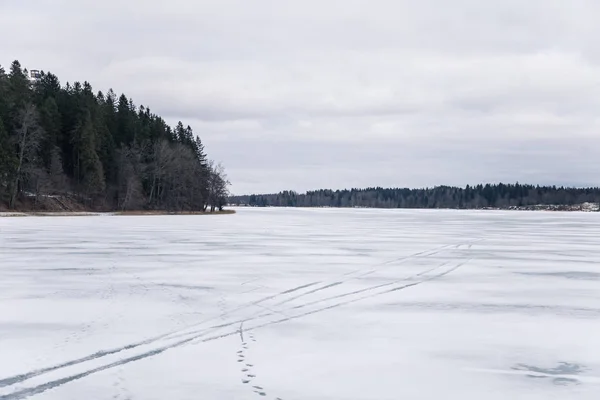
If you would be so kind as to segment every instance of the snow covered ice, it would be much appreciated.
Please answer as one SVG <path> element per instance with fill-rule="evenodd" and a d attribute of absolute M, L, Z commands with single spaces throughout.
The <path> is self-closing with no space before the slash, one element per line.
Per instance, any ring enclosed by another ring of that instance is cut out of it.
<path fill-rule="evenodd" d="M 0 218 L 0 400 L 169 399 L 395 400 L 400 399 L 600 399 L 600 213 L 299 209 L 240 209 L 232 216 L 111 216 Z"/>

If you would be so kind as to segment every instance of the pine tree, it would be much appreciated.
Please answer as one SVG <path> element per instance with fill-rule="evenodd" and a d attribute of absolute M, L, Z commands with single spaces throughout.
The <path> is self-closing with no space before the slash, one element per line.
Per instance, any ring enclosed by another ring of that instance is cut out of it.
<path fill-rule="evenodd" d="M 63 142 L 62 133 L 62 122 L 59 110 L 55 100 L 53 97 L 49 97 L 44 100 L 43 105 L 39 108 L 40 124 L 45 134 L 42 140 L 42 149 L 41 149 L 44 165 L 49 168 L 53 152 L 57 144 Z"/>
<path fill-rule="evenodd" d="M 114 136 L 115 142 L 119 147 L 122 144 L 128 144 L 133 141 L 134 133 L 134 129 L 130 107 L 130 103 L 126 96 L 123 93 L 119 98 L 117 107 L 116 120 L 116 135 Z"/>
<path fill-rule="evenodd" d="M 9 80 L 4 69 L 0 64 L 0 118 L 4 119 L 8 117 L 9 113 Z"/>
<path fill-rule="evenodd" d="M 92 122 L 90 113 L 86 112 L 79 131 L 79 139 L 76 146 L 78 166 L 78 179 L 84 190 L 87 195 L 97 195 L 105 190 L 105 182 L 103 168 L 102 164 L 96 150 L 95 132 Z"/>
<path fill-rule="evenodd" d="M 196 145 L 192 128 L 189 125 L 185 128 L 184 133 L 184 139 L 183 144 L 187 145 L 188 146 L 193 150 L 195 151 L 196 149 Z"/>
<path fill-rule="evenodd" d="M 96 150 L 96 135 L 90 112 L 86 111 L 80 124 L 73 133 L 75 157 L 75 175 L 76 181 L 83 189 L 87 195 L 93 194 L 97 194 L 103 191 L 105 187 L 104 171 Z"/>
<path fill-rule="evenodd" d="M 50 73 L 46 73 L 42 71 L 40 79 L 34 84 L 34 95 L 36 99 L 36 105 L 42 105 L 45 99 L 52 98 L 56 99 L 59 95 L 61 90 L 60 82 L 58 79 L 58 77 Z"/>
<path fill-rule="evenodd" d="M 0 115 L 0 202 L 7 201 L 8 189 L 16 168 L 17 162 L 15 153 L 7 131 L 6 131 L 2 117 Z"/>
<path fill-rule="evenodd" d="M 0 203 L 7 200 L 7 191 L 15 165 L 15 156 L 8 132 L 5 126 L 4 119 L 8 117 L 9 113 L 9 81 L 4 69 L 0 65 Z"/>
<path fill-rule="evenodd" d="M 211 172 L 208 158 L 205 152 L 204 146 L 199 136 L 196 136 L 194 143 L 194 151 L 198 164 L 198 170 L 200 187 L 201 187 L 200 191 L 202 202 L 202 209 L 205 210 L 208 204 L 210 192 L 209 188 L 210 178 Z"/>
<path fill-rule="evenodd" d="M 103 166 L 106 181 L 111 182 L 115 182 L 117 178 L 117 164 L 115 158 L 115 144 L 112 132 L 109 126 L 114 126 L 115 114 L 113 99 L 114 93 L 111 95 L 109 90 L 109 95 L 105 97 L 103 93 L 99 92 L 96 97 L 96 101 L 98 105 L 94 126 L 96 134 L 97 150 L 98 155 Z"/>
<path fill-rule="evenodd" d="M 174 130 L 174 134 L 176 138 L 179 143 L 184 144 L 186 140 L 186 134 L 185 129 L 182 122 L 180 121 L 179 121 L 176 126 Z"/>
<path fill-rule="evenodd" d="M 11 95 L 13 103 L 12 106 L 15 108 L 20 109 L 24 108 L 26 103 L 31 99 L 31 84 L 27 76 L 26 72 L 22 69 L 21 65 L 18 61 L 14 61 L 11 65 L 9 76 L 9 80 Z"/>

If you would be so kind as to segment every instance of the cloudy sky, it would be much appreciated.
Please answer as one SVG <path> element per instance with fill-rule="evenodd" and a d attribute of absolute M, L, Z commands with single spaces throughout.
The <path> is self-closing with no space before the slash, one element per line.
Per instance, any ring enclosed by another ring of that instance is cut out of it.
<path fill-rule="evenodd" d="M 375 186 L 421 187 L 442 184 L 461 185 L 485 182 L 525 182 L 537 184 L 600 185 L 600 0 L 269 0 L 0 0 L 0 63 L 6 67 L 16 58 L 26 67 L 54 72 L 64 82 L 88 79 L 96 89 L 112 88 L 147 106 L 173 124 L 181 119 L 202 137 L 211 156 L 225 164 L 235 193 Z"/>

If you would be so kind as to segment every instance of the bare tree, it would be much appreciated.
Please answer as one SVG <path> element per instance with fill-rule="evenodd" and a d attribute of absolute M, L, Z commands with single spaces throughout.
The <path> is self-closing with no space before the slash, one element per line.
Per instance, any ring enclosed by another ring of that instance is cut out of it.
<path fill-rule="evenodd" d="M 208 167 L 210 172 L 208 186 L 209 184 L 209 197 L 210 211 L 213 212 L 218 208 L 220 212 L 227 203 L 227 199 L 229 195 L 229 189 L 230 183 L 226 174 L 223 166 L 221 163 L 215 164 L 214 161 L 209 161 Z"/>
<path fill-rule="evenodd" d="M 28 102 L 19 114 L 18 119 L 18 125 L 14 133 L 14 140 L 18 150 L 17 166 L 13 184 L 9 207 L 14 208 L 17 197 L 23 185 L 23 181 L 32 173 L 36 166 L 36 157 L 42 140 L 43 132 L 38 123 L 38 114 L 34 105 Z"/>
<path fill-rule="evenodd" d="M 190 149 L 178 143 L 172 144 L 165 140 L 154 144 L 151 153 L 151 162 L 149 166 L 151 185 L 148 202 L 151 206 L 159 208 L 166 207 L 170 209 L 179 210 L 190 207 L 188 196 L 190 191 L 193 193 L 193 182 L 196 162 L 193 154 Z"/>
<path fill-rule="evenodd" d="M 27 173 L 26 189 L 29 193 L 28 196 L 34 195 L 34 208 L 37 209 L 40 201 L 40 197 L 44 195 L 47 191 L 51 189 L 51 186 L 48 172 L 42 167 L 38 166 L 30 169 L 28 175 Z"/>
<path fill-rule="evenodd" d="M 58 194 L 63 192 L 67 190 L 69 186 L 67 176 L 65 175 L 60 154 L 60 148 L 54 147 L 52 151 L 48 173 L 49 180 L 50 186 L 49 190 L 51 193 Z"/>
<path fill-rule="evenodd" d="M 120 151 L 119 184 L 119 207 L 121 210 L 142 208 L 145 204 L 145 201 L 142 180 L 144 176 L 146 167 L 143 161 L 144 148 L 138 145 L 130 147 L 123 147 Z"/>
<path fill-rule="evenodd" d="M 68 188 L 68 179 L 64 173 L 60 156 L 60 152 L 58 148 L 54 148 L 51 153 L 50 158 L 50 165 L 48 170 L 43 166 L 41 160 L 35 159 L 34 162 L 27 164 L 23 169 L 24 178 L 20 186 L 25 190 L 28 197 L 35 197 L 34 208 L 38 208 L 41 198 L 55 198 L 59 195 L 64 194 Z"/>
<path fill-rule="evenodd" d="M 167 140 L 162 140 L 155 143 L 152 148 L 151 155 L 151 162 L 149 167 L 151 179 L 151 186 L 148 201 L 148 205 L 160 207 L 163 186 L 166 175 L 170 165 L 174 163 L 174 154 Z"/>

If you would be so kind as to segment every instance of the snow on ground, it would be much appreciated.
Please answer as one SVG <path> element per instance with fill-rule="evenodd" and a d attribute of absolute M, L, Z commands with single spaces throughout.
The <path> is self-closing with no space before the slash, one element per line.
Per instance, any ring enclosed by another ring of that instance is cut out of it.
<path fill-rule="evenodd" d="M 143 400 L 186 399 L 378 400 L 417 399 L 600 399 L 600 214 L 482 211 L 444 211 L 297 209 L 243 209 L 235 215 L 208 218 L 203 216 L 53 217 L 0 219 L 0 400 L 139 399 Z"/>

